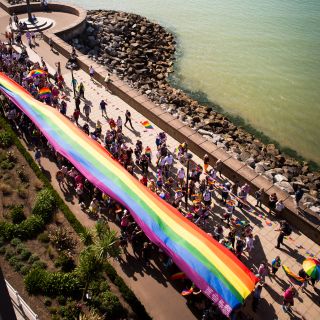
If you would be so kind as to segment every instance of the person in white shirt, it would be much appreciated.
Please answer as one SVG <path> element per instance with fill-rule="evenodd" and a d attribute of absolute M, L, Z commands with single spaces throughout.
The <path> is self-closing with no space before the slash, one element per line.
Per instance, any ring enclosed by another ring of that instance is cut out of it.
<path fill-rule="evenodd" d="M 253 245 L 254 241 L 253 236 L 254 235 L 250 234 L 246 237 L 246 246 L 244 250 L 246 250 L 248 253 L 250 257 L 250 254 L 254 247 L 254 243 Z"/>
<path fill-rule="evenodd" d="M 212 198 L 211 192 L 209 188 L 210 187 L 207 187 L 203 194 L 203 200 L 206 207 L 209 207 L 211 204 L 211 196 Z"/>
<path fill-rule="evenodd" d="M 117 127 L 121 130 L 122 130 L 122 120 L 120 116 L 118 116 L 116 123 Z"/>
<path fill-rule="evenodd" d="M 277 201 L 275 209 L 276 213 L 279 214 L 284 210 L 285 206 L 286 205 L 284 205 L 282 200 L 278 200 L 280 201 Z"/>
<path fill-rule="evenodd" d="M 184 185 L 185 171 L 183 167 L 181 167 L 178 171 L 177 175 L 178 177 L 179 183 L 181 186 L 182 187 Z"/>

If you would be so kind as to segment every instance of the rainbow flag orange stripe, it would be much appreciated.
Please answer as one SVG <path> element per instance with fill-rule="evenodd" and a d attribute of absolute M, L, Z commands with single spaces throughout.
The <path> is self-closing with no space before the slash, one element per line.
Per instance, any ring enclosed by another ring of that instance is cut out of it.
<path fill-rule="evenodd" d="M 147 120 L 143 121 L 140 123 L 147 129 L 153 129 L 153 127 L 149 121 Z"/>
<path fill-rule="evenodd" d="M 46 75 L 47 73 L 47 72 L 41 69 L 33 69 L 35 70 L 31 70 L 28 75 L 27 78 L 40 76 L 42 75 Z"/>
<path fill-rule="evenodd" d="M 41 88 L 40 90 L 39 88 L 38 94 L 39 92 L 39 96 L 44 97 L 52 96 L 50 95 L 52 94 L 50 89 L 48 88 Z"/>
<path fill-rule="evenodd" d="M 161 248 L 199 289 L 213 301 L 217 304 L 223 313 L 228 316 L 234 308 L 239 307 L 253 290 L 257 279 L 231 252 L 187 219 L 178 211 L 144 186 L 134 177 L 125 170 L 101 145 L 90 138 L 55 108 L 43 108 L 44 104 L 36 100 L 24 89 L 0 72 L 0 90 L 30 118 L 46 137 L 50 143 L 61 155 L 65 157 L 90 181 L 103 192 L 109 195 L 124 205 L 130 212 L 136 221 L 151 241 Z"/>

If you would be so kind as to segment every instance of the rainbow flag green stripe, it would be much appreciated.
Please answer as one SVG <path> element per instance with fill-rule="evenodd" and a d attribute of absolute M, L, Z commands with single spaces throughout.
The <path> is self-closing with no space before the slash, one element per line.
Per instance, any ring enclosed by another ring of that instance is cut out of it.
<path fill-rule="evenodd" d="M 254 288 L 257 278 L 226 248 L 213 239 L 187 219 L 182 216 L 178 211 L 145 187 L 135 178 L 128 173 L 100 144 L 91 139 L 65 117 L 56 110 L 34 99 L 27 91 L 3 74 L 0 74 L 0 90 L 28 116 L 41 131 L 56 150 L 70 161 L 83 175 L 97 187 L 121 203 L 129 210 L 138 224 L 149 238 L 153 242 L 164 250 L 194 284 L 215 303 L 227 317 L 235 308 L 239 307 Z"/>

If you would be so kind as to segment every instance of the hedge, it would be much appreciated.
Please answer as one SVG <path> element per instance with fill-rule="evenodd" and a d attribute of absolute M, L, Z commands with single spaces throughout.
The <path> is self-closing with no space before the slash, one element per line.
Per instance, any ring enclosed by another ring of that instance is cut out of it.
<path fill-rule="evenodd" d="M 11 136 L 14 143 L 19 151 L 24 157 L 36 175 L 44 184 L 48 189 L 52 190 L 52 193 L 55 198 L 57 206 L 64 214 L 66 218 L 75 231 L 80 235 L 85 232 L 85 228 L 81 224 L 74 215 L 64 201 L 54 189 L 50 182 L 40 169 L 39 167 L 29 153 L 25 148 L 11 127 L 7 122 L 6 119 L 0 116 L 0 124 Z M 119 290 L 129 305 L 139 318 L 148 320 L 152 319 L 146 311 L 144 307 L 141 303 L 137 298 L 132 290 L 128 287 L 124 281 L 117 273 L 110 263 L 107 263 L 106 272 L 108 276 L 113 283 L 118 286 Z"/>

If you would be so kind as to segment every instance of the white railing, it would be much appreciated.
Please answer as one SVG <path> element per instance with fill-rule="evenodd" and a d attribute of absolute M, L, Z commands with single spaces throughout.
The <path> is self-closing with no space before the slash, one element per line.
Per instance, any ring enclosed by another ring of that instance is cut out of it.
<path fill-rule="evenodd" d="M 15 289 L 11 286 L 7 280 L 5 280 L 8 290 L 10 297 L 12 301 L 16 308 L 14 309 L 18 309 L 21 314 L 25 319 L 30 320 L 39 320 L 39 319 L 38 315 L 34 313 L 27 303 L 26 303 Z"/>

